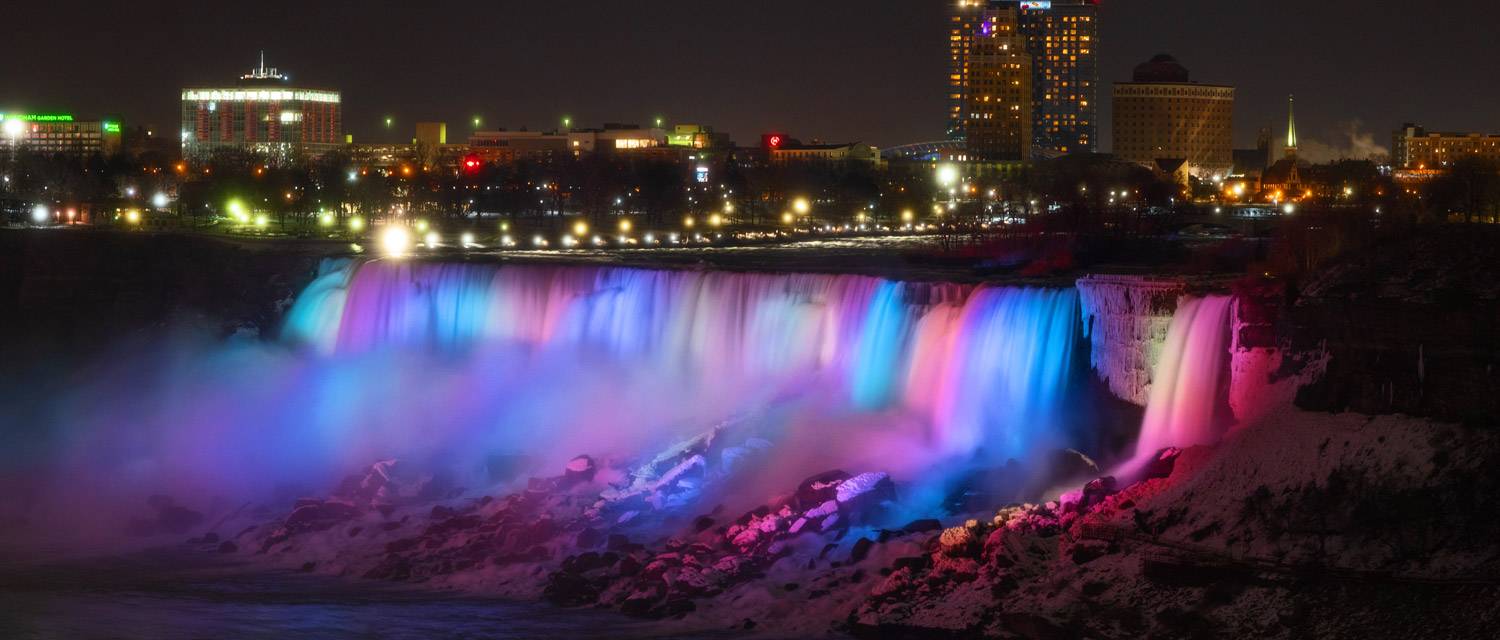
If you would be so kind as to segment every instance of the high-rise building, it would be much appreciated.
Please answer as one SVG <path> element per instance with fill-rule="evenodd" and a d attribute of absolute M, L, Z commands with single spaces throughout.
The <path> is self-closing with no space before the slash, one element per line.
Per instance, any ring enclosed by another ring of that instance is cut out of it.
<path fill-rule="evenodd" d="M 1021 30 L 1026 39 L 1033 66 L 1033 134 L 1035 151 L 1043 156 L 1093 151 L 1097 147 L 1098 79 L 1098 0 L 1019 1 Z"/>
<path fill-rule="evenodd" d="M 119 121 L 107 120 L 78 120 L 71 114 L 42 114 L 0 113 L 0 150 L 22 150 L 45 155 L 71 155 L 75 156 L 110 155 L 119 151 L 121 144 L 121 127 Z"/>
<path fill-rule="evenodd" d="M 955 140 L 965 139 L 967 116 L 963 110 L 969 102 L 974 66 L 974 47 L 987 44 L 980 41 L 988 17 L 1010 11 L 1015 12 L 1024 50 L 1030 57 L 1028 69 L 1032 91 L 1031 126 L 1033 151 L 1045 155 L 1092 151 L 1097 146 L 1097 98 L 1098 20 L 1096 0 L 954 0 L 949 16 L 948 137 Z"/>
<path fill-rule="evenodd" d="M 987 9 L 996 4 L 995 0 L 951 0 L 948 30 L 950 60 L 948 80 L 948 116 L 947 137 L 951 140 L 964 140 L 965 109 L 969 84 L 969 58 L 971 45 L 979 30 Z"/>
<path fill-rule="evenodd" d="M 338 91 L 293 87 L 288 77 L 271 68 L 265 68 L 263 55 L 260 66 L 240 78 L 234 86 L 186 88 L 181 91 L 182 149 L 184 158 L 192 162 L 204 162 L 218 152 L 228 150 L 246 152 L 273 162 L 282 162 L 319 155 L 339 148 L 342 142 L 341 97 Z"/>
<path fill-rule="evenodd" d="M 1115 83 L 1113 102 L 1113 135 L 1114 153 L 1121 158 L 1147 166 L 1155 166 L 1158 160 L 1177 159 L 1186 161 L 1190 174 L 1205 178 L 1228 175 L 1233 168 L 1232 127 L 1235 88 L 1229 86 L 1200 84 L 1191 81 L 1188 70 L 1170 56 L 1162 54 L 1135 68 L 1131 82 Z"/>
<path fill-rule="evenodd" d="M 967 57 L 968 73 L 964 113 L 965 149 L 968 160 L 985 162 L 1018 162 L 1030 159 L 1032 147 L 1032 59 L 1025 49 L 1026 41 L 1020 30 L 1020 9 L 1015 6 L 1000 5 L 985 9 L 980 25 L 970 43 Z"/>

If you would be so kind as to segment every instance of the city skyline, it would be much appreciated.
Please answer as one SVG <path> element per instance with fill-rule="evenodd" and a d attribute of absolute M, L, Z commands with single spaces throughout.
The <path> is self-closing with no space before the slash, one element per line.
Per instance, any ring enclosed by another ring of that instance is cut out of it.
<path fill-rule="evenodd" d="M 473 115 L 482 116 L 485 127 L 552 127 L 565 113 L 581 124 L 654 119 L 712 125 L 746 145 L 770 130 L 832 141 L 860 140 L 882 146 L 943 138 L 945 122 L 945 1 L 882 3 L 881 11 L 855 10 L 855 2 L 831 2 L 808 6 L 775 0 L 752 7 L 718 6 L 709 9 L 672 1 L 640 7 L 572 3 L 567 10 L 537 5 L 456 9 L 440 3 L 422 11 L 325 4 L 290 13 L 271 11 L 247 17 L 231 9 L 171 2 L 84 11 L 63 18 L 31 4 L 10 10 L 19 23 L 36 25 L 4 39 L 5 60 L 29 60 L 8 74 L 12 83 L 0 97 L 0 109 L 119 116 L 125 124 L 174 128 L 180 87 L 231 80 L 253 64 L 260 49 L 297 82 L 336 89 L 345 93 L 345 131 L 364 142 L 406 140 L 416 121 L 441 120 L 463 136 Z M 1388 147 L 1390 133 L 1411 120 L 1437 130 L 1493 130 L 1485 106 L 1500 99 L 1500 89 L 1476 81 L 1472 65 L 1432 65 L 1432 59 L 1456 60 L 1481 44 L 1477 2 L 1454 2 L 1447 11 L 1424 14 L 1431 41 L 1411 41 L 1399 16 L 1343 0 L 1310 5 L 1282 1 L 1214 7 L 1178 0 L 1101 4 L 1101 88 L 1129 79 L 1130 68 L 1157 53 L 1172 53 L 1199 77 L 1239 87 L 1235 146 L 1252 146 L 1258 128 L 1278 125 L 1286 94 L 1298 94 L 1305 158 L 1318 159 L 1320 147 L 1349 147 L 1346 133 L 1355 121 L 1375 146 Z M 121 33 L 119 37 L 68 41 L 63 26 Z M 1100 100 L 1100 151 L 1110 151 L 1110 105 Z M 1193 25 L 1191 30 L 1161 30 L 1160 25 Z M 1404 43 L 1370 49 L 1368 41 Z"/>

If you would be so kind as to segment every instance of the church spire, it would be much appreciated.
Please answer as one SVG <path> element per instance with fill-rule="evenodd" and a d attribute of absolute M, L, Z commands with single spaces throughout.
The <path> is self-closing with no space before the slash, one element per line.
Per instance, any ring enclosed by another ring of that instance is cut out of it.
<path fill-rule="evenodd" d="M 1298 160 L 1297 156 L 1298 144 L 1295 121 L 1294 96 L 1288 96 L 1288 121 L 1287 144 L 1285 152 L 1288 165 L 1288 172 L 1286 182 L 1289 191 L 1300 186 L 1300 173 L 1298 169 Z"/>
<path fill-rule="evenodd" d="M 1286 147 L 1288 155 L 1294 155 L 1298 147 L 1295 119 L 1294 96 L 1289 96 L 1288 101 L 1288 126 L 1287 143 Z"/>

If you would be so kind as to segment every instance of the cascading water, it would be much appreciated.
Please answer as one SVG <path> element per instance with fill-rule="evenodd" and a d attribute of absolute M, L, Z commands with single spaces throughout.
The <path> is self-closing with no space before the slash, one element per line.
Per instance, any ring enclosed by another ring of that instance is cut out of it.
<path fill-rule="evenodd" d="M 857 276 L 747 274 L 585 267 L 452 265 L 375 262 L 328 271 L 309 287 L 289 314 L 284 335 L 334 357 L 391 349 L 473 350 L 494 343 L 513 343 L 546 350 L 575 349 L 629 361 L 636 366 L 733 383 L 812 377 L 828 382 L 856 410 L 894 409 L 910 410 L 926 423 L 925 439 L 938 451 L 961 455 L 982 449 L 1000 458 L 1023 456 L 1041 446 L 1060 446 L 1066 386 L 1071 377 L 1078 322 L 1078 301 L 1074 290 L 966 287 L 901 283 Z"/>
<path fill-rule="evenodd" d="M 201 505 L 296 499 L 376 460 L 396 458 L 476 488 L 558 468 L 580 453 L 627 465 L 739 414 L 757 416 L 742 438 L 768 442 L 766 457 L 741 471 L 718 499 L 748 507 L 760 503 L 798 479 L 834 468 L 887 471 L 902 485 L 903 509 L 931 516 L 948 507 L 953 490 L 974 491 L 985 473 L 1019 460 L 1018 473 L 1044 475 L 1048 451 L 1071 447 L 1102 456 L 1098 432 L 1083 396 L 1087 371 L 1078 290 L 901 282 L 861 276 L 656 270 L 599 266 L 451 264 L 397 261 L 329 262 L 288 310 L 279 342 L 166 332 L 148 344 L 121 347 L 52 400 L 38 431 L 54 434 L 28 463 L 50 486 L 31 489 L 34 504 L 59 506 L 62 521 L 88 509 L 60 508 L 82 495 L 97 503 L 98 522 L 130 516 L 154 492 Z M 1191 418 L 1178 411 L 1149 421 L 1143 450 L 1177 438 Z M 1174 333 L 1174 361 L 1196 362 L 1189 351 L 1219 348 Z M 1201 324 L 1222 324 L 1224 301 L 1212 300 Z M 497 474 L 496 459 L 521 461 L 511 475 Z M 1174 402 L 1192 406 L 1194 390 L 1183 387 Z M 1011 474 L 997 483 L 1025 483 Z"/>
<path fill-rule="evenodd" d="M 1132 464 L 1138 466 L 1165 447 L 1185 447 L 1218 442 L 1231 422 L 1228 412 L 1227 393 L 1229 366 L 1229 318 L 1232 298 L 1227 296 L 1209 296 L 1201 298 L 1186 298 L 1180 303 L 1169 328 L 1162 355 L 1154 374 L 1147 408 Z"/>

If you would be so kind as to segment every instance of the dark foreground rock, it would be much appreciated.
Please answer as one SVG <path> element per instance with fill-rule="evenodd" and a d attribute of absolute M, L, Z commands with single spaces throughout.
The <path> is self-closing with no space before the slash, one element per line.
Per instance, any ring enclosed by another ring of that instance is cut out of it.
<path fill-rule="evenodd" d="M 205 552 L 261 554 L 288 569 L 464 589 L 674 621 L 670 629 L 747 629 L 780 637 L 817 636 L 833 630 L 865 637 L 1131 638 L 1148 637 L 1248 637 L 1289 638 L 1483 637 L 1500 618 L 1500 555 L 1493 551 L 1500 532 L 1495 510 L 1475 507 L 1500 501 L 1500 436 L 1407 418 L 1286 414 L 1235 433 L 1220 446 L 1163 450 L 1132 479 L 1100 473 L 1055 499 L 939 519 L 901 512 L 899 487 L 885 473 L 832 470 L 785 483 L 786 494 L 737 515 L 704 499 L 734 485 L 739 471 L 764 463 L 768 445 L 718 427 L 634 462 L 578 456 L 552 475 L 518 482 L 518 490 L 497 497 L 422 491 L 431 478 L 384 462 L 356 476 L 330 497 L 302 499 L 274 523 L 215 525 L 217 532 L 240 530 L 217 545 L 195 538 Z"/>

